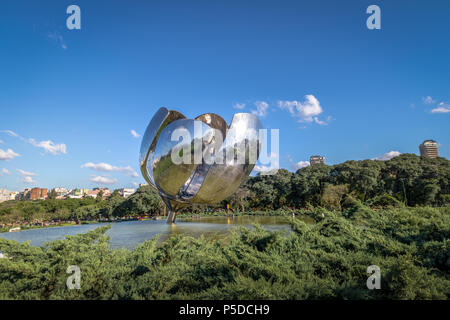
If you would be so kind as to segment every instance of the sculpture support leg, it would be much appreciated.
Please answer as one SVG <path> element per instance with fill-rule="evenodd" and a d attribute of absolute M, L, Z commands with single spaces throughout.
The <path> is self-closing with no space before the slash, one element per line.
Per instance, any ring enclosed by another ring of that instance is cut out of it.
<path fill-rule="evenodd" d="M 170 209 L 168 211 L 168 216 L 166 222 L 168 224 L 170 224 L 175 223 L 176 213 L 174 210 Z"/>
<path fill-rule="evenodd" d="M 161 195 L 161 197 L 167 208 L 168 213 L 168 217 L 167 218 L 166 223 L 169 224 L 175 223 L 176 213 L 169 199 L 168 200 L 165 196 Z"/>

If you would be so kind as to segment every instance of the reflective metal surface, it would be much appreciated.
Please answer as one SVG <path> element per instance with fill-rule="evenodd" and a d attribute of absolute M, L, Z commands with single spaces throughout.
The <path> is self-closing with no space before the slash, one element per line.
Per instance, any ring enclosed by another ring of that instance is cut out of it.
<path fill-rule="evenodd" d="M 207 125 L 202 122 L 190 119 L 182 119 L 172 122 L 163 129 L 159 137 L 153 157 L 153 176 L 155 184 L 161 193 L 170 199 L 175 199 L 181 187 L 184 185 L 198 165 L 194 161 L 194 154 L 195 148 L 191 148 L 195 143 L 202 140 L 208 143 L 212 134 L 212 129 Z M 175 164 L 172 159 L 172 152 L 180 141 L 171 141 L 172 135 L 176 129 L 185 131 L 190 134 L 191 141 L 183 141 L 187 146 L 187 150 L 191 152 L 188 156 L 188 163 Z M 201 127 L 201 132 L 194 132 L 194 125 Z M 201 145 L 202 151 L 205 149 L 205 145 Z"/>
<path fill-rule="evenodd" d="M 162 106 L 155 114 L 148 125 L 143 137 L 140 150 L 140 155 L 139 159 L 141 172 L 146 181 L 154 187 L 156 188 L 153 178 L 153 173 L 151 170 L 149 173 L 148 169 L 152 170 L 152 166 L 146 165 L 153 162 L 153 156 L 157 141 L 160 133 L 167 125 L 176 120 L 185 118 L 186 117 L 177 111 L 172 110 L 170 111 Z"/>
<path fill-rule="evenodd" d="M 140 153 L 140 166 L 143 176 L 147 182 L 158 190 L 169 211 L 167 223 L 172 223 L 175 219 L 175 212 L 181 208 L 191 203 L 207 204 L 219 202 L 232 194 L 251 172 L 258 158 L 260 149 L 259 130 L 263 128 L 257 117 L 251 114 L 243 113 L 235 114 L 230 126 L 219 115 L 212 113 L 203 114 L 195 119 L 185 119 L 184 115 L 176 111 L 161 108 L 156 113 L 148 125 L 142 141 Z"/>

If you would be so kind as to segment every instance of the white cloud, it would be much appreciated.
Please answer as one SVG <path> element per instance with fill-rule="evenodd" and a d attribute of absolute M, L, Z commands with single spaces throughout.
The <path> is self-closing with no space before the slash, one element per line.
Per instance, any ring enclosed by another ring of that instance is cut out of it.
<path fill-rule="evenodd" d="M 320 125 L 326 125 L 328 124 L 324 121 L 319 120 L 318 117 L 314 117 L 314 122 Z"/>
<path fill-rule="evenodd" d="M 136 182 L 131 182 L 132 185 L 136 187 L 140 185 Z"/>
<path fill-rule="evenodd" d="M 438 107 L 433 109 L 432 108 L 431 113 L 449 113 L 450 111 L 450 107 Z"/>
<path fill-rule="evenodd" d="M 33 180 L 33 178 L 29 176 L 25 176 L 22 182 L 26 184 L 37 184 L 37 181 Z"/>
<path fill-rule="evenodd" d="M 19 139 L 28 143 L 36 147 L 43 148 L 46 153 L 50 153 L 54 155 L 62 154 L 66 154 L 66 145 L 63 143 L 59 144 L 55 144 L 50 140 L 37 142 L 34 138 L 26 139 L 18 134 L 10 130 L 0 130 L 0 132 L 2 132 L 6 133 L 11 136 L 19 138 Z"/>
<path fill-rule="evenodd" d="M 117 179 L 113 179 L 103 176 L 91 176 L 90 181 L 95 183 L 102 184 L 115 184 L 117 183 Z"/>
<path fill-rule="evenodd" d="M 389 160 L 395 157 L 400 155 L 401 153 L 398 151 L 390 151 L 378 157 L 371 159 L 374 160 L 379 160 L 384 161 Z"/>
<path fill-rule="evenodd" d="M 4 141 L 0 139 L 0 144 L 3 144 L 4 142 Z"/>
<path fill-rule="evenodd" d="M 2 132 L 6 133 L 11 136 L 16 137 L 18 137 L 18 133 L 17 135 L 14 131 L 8 130 L 1 130 L 0 132 Z"/>
<path fill-rule="evenodd" d="M 300 161 L 298 162 L 293 164 L 294 169 L 296 170 L 306 167 L 310 165 L 309 161 Z"/>
<path fill-rule="evenodd" d="M 14 158 L 18 156 L 20 155 L 12 150 L 13 149 L 8 149 L 5 151 L 1 149 L 0 150 L 0 160 L 9 160 Z"/>
<path fill-rule="evenodd" d="M 1 172 L 4 174 L 9 175 L 11 174 L 11 172 L 5 168 L 3 168 Z"/>
<path fill-rule="evenodd" d="M 266 156 L 262 153 L 258 161 L 259 164 L 255 165 L 253 169 L 253 172 L 257 172 L 261 174 L 262 175 L 269 175 L 276 174 L 279 169 L 279 155 L 273 152 L 270 153 L 270 154 Z M 260 163 L 268 164 L 269 165 L 264 165 Z"/>
<path fill-rule="evenodd" d="M 294 161 L 290 155 L 288 155 L 289 162 L 290 162 L 292 167 L 296 172 L 299 169 L 310 165 L 310 162 L 308 161 L 302 161 L 294 162 Z"/>
<path fill-rule="evenodd" d="M 134 138 L 140 138 L 140 134 L 139 134 L 134 130 L 132 128 L 131 133 Z"/>
<path fill-rule="evenodd" d="M 253 169 L 254 172 L 257 172 L 262 175 L 271 175 L 276 174 L 279 168 L 278 167 L 261 165 L 255 165 Z"/>
<path fill-rule="evenodd" d="M 267 114 L 267 110 L 269 106 L 267 102 L 263 101 L 258 101 L 253 104 L 258 108 L 256 110 L 252 110 L 252 114 L 256 115 L 257 116 L 263 117 Z"/>
<path fill-rule="evenodd" d="M 440 103 L 439 103 L 438 107 L 435 108 L 431 110 L 431 113 L 449 113 L 450 111 L 450 104 L 446 104 L 442 102 Z"/>
<path fill-rule="evenodd" d="M 47 152 L 54 155 L 62 154 L 66 154 L 66 145 L 62 143 L 63 144 L 55 144 L 51 141 L 50 140 L 38 142 L 31 138 L 27 141 L 31 144 L 36 147 L 38 147 L 44 149 L 46 153 Z"/>
<path fill-rule="evenodd" d="M 244 103 L 235 103 L 233 106 L 233 108 L 241 110 L 245 108 L 246 104 Z"/>
<path fill-rule="evenodd" d="M 23 176 L 36 176 L 36 173 L 30 172 L 25 171 L 21 169 L 17 169 L 18 172 Z"/>
<path fill-rule="evenodd" d="M 304 103 L 296 100 L 290 101 L 278 101 L 279 108 L 286 110 L 294 117 L 298 118 L 298 122 L 315 122 L 318 124 L 322 125 L 326 124 L 326 122 L 319 120 L 318 117 L 323 111 L 319 101 L 314 95 L 306 95 Z"/>
<path fill-rule="evenodd" d="M 84 164 L 80 167 L 85 168 L 89 168 L 95 171 L 110 172 L 120 172 L 133 177 L 139 177 L 139 176 L 134 170 L 134 169 L 129 166 L 125 167 L 121 167 L 113 166 L 107 163 L 101 163 L 95 164 L 91 162 L 89 162 Z"/>
<path fill-rule="evenodd" d="M 434 104 L 436 101 L 430 96 L 426 96 L 428 97 L 423 97 L 422 100 L 424 103 L 430 105 L 430 104 Z"/>

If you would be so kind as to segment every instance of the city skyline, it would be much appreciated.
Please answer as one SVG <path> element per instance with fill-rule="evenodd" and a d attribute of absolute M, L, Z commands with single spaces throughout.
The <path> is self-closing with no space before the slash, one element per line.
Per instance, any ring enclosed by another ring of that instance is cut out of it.
<path fill-rule="evenodd" d="M 81 199 L 86 197 L 90 197 L 96 199 L 101 192 L 103 200 L 113 194 L 108 187 L 97 187 L 92 189 L 82 188 L 67 189 L 63 187 L 57 187 L 49 189 L 47 188 L 33 187 L 31 188 L 26 188 L 23 190 L 9 190 L 0 188 L 0 203 L 5 201 L 14 200 L 39 200 L 54 199 L 58 200 L 65 199 Z M 125 198 L 135 193 L 137 189 L 131 188 L 119 188 L 117 189 L 113 189 L 113 192 L 118 192 L 119 195 Z"/>
<path fill-rule="evenodd" d="M 247 1 L 220 3 L 202 2 L 179 5 L 176 9 L 159 1 L 148 3 L 133 2 L 125 11 L 121 3 L 109 3 L 106 12 L 104 5 L 78 0 L 82 16 L 81 30 L 67 30 L 65 23 L 68 2 L 29 3 L 26 10 L 17 2 L 5 2 L 6 15 L 0 19 L 0 35 L 7 49 L 0 52 L 2 71 L 0 77 L 0 188 L 15 190 L 37 187 L 83 187 L 135 188 L 144 181 L 139 172 L 138 155 L 141 139 L 149 120 L 160 107 L 180 110 L 188 117 L 214 111 L 230 124 L 233 113 L 246 112 L 257 114 L 266 129 L 280 129 L 280 167 L 293 171 L 307 164 L 311 155 L 324 155 L 328 165 L 354 160 L 375 159 L 385 160 L 402 153 L 419 154 L 418 145 L 429 138 L 438 141 L 440 157 L 450 158 L 450 148 L 448 124 L 450 111 L 449 80 L 444 76 L 450 72 L 450 43 L 445 39 L 446 15 L 450 8 L 449 2 L 427 3 L 412 1 L 415 5 L 405 7 L 398 3 L 381 3 L 382 30 L 368 30 L 365 23 L 368 1 L 349 1 L 343 4 L 326 1 L 304 4 L 288 1 L 278 5 L 262 1 L 257 8 Z M 421 20 L 421 24 L 407 24 L 410 19 Z"/>

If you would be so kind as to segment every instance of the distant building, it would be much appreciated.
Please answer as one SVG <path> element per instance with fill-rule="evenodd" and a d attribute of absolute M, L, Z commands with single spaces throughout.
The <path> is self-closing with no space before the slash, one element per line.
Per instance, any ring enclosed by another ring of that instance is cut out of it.
<path fill-rule="evenodd" d="M 318 164 L 325 164 L 325 157 L 317 155 L 313 156 L 311 156 L 310 159 L 310 165 L 312 166 Z"/>
<path fill-rule="evenodd" d="M 102 188 L 99 190 L 103 191 L 103 197 L 107 197 L 111 195 L 111 192 L 109 188 Z"/>
<path fill-rule="evenodd" d="M 56 187 L 52 189 L 51 192 L 54 192 L 55 199 L 61 200 L 66 198 L 66 197 L 69 193 L 69 192 L 66 188 L 60 187 Z"/>
<path fill-rule="evenodd" d="M 103 198 L 107 196 L 111 194 L 110 193 L 109 189 L 103 190 L 101 188 L 97 188 L 93 190 L 89 190 L 87 196 L 94 198 L 98 198 L 97 197 L 100 192 L 102 192 L 102 198 Z"/>
<path fill-rule="evenodd" d="M 2 202 L 10 200 L 10 196 L 11 192 L 8 190 L 4 189 L 0 189 L 0 202 Z"/>
<path fill-rule="evenodd" d="M 28 196 L 28 199 L 33 200 L 42 199 L 46 199 L 47 197 L 48 189 L 44 188 L 40 189 L 42 188 L 32 188 Z"/>
<path fill-rule="evenodd" d="M 135 189 L 129 188 L 121 188 L 123 189 L 118 189 L 119 194 L 125 198 L 126 198 L 135 192 Z"/>
<path fill-rule="evenodd" d="M 76 188 L 72 190 L 71 190 L 69 194 L 69 197 L 72 198 L 81 198 L 85 195 L 88 195 L 89 189 L 81 188 Z"/>
<path fill-rule="evenodd" d="M 100 188 L 101 187 L 96 187 L 95 189 L 94 187 L 92 191 L 89 191 L 88 195 L 93 197 L 96 198 L 99 192 L 102 191 L 103 193 L 103 198 L 107 197 L 111 195 L 111 193 L 110 189 L 106 187 Z M 94 195 L 95 193 L 95 197 Z"/>
<path fill-rule="evenodd" d="M 40 196 L 40 188 L 32 188 L 31 190 L 28 198 L 31 200 L 37 200 Z"/>
<path fill-rule="evenodd" d="M 57 187 L 52 190 L 55 191 L 57 197 L 64 196 L 68 194 L 68 190 L 65 188 L 61 187 Z"/>
<path fill-rule="evenodd" d="M 19 193 L 20 192 L 15 191 L 11 191 L 13 192 L 10 192 L 10 199 L 8 200 L 15 200 L 17 197 Z"/>
<path fill-rule="evenodd" d="M 18 193 L 16 197 L 16 200 L 24 200 L 28 199 L 30 193 L 30 189 L 26 188 L 25 190 L 24 188 L 24 191 Z"/>
<path fill-rule="evenodd" d="M 439 156 L 438 151 L 438 146 L 435 140 L 425 140 L 420 146 L 419 144 L 420 155 L 425 157 L 434 158 L 438 157 Z"/>
<path fill-rule="evenodd" d="M 101 190 L 89 190 L 87 196 L 94 198 L 97 198 L 97 196 L 100 191 Z"/>

